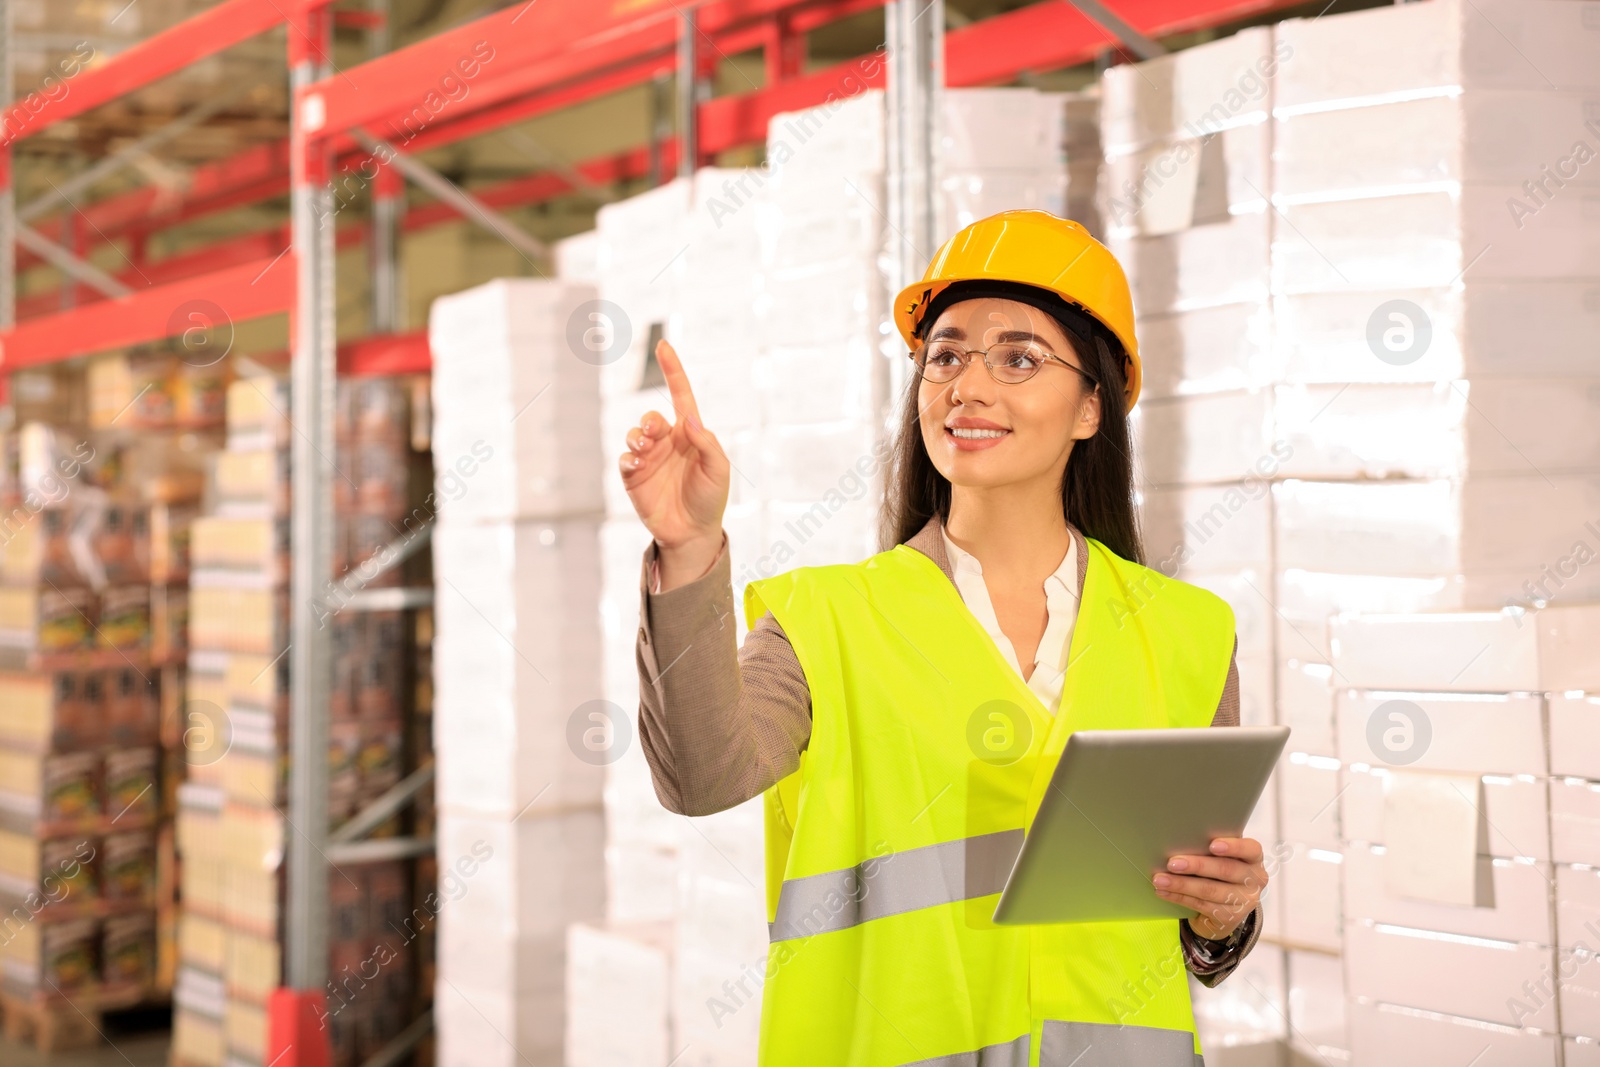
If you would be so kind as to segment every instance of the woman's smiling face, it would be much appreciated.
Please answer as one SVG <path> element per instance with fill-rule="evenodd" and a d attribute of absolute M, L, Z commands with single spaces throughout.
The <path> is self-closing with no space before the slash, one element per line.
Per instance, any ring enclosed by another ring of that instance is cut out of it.
<path fill-rule="evenodd" d="M 1031 342 L 1057 358 L 1047 358 L 1032 377 L 1016 384 L 1001 384 L 974 355 L 958 377 L 944 384 L 921 380 L 918 390 L 919 419 L 926 451 L 937 470 L 954 485 L 995 487 L 1063 472 L 1074 442 L 1092 436 L 1100 423 L 1100 393 L 1075 367 L 1087 369 L 1065 331 L 1052 316 L 1028 304 L 1007 299 L 986 297 L 956 301 L 943 311 L 925 333 L 925 340 L 952 342 L 957 348 L 981 350 L 1000 343 Z"/>

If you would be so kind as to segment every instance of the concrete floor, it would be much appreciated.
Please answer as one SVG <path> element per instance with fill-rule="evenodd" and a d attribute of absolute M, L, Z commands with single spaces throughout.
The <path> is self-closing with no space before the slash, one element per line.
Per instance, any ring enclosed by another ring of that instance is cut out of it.
<path fill-rule="evenodd" d="M 46 1056 L 35 1050 L 31 1045 L 10 1043 L 0 1036 L 0 1064 L 4 1067 L 168 1067 L 170 1048 L 169 1016 L 165 1013 L 140 1012 L 112 1016 L 103 1027 L 107 1041 L 98 1048 Z"/>

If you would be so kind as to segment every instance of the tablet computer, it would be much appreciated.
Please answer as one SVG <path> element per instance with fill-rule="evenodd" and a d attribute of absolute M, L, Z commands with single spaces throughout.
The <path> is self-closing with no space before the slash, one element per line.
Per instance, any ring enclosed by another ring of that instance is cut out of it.
<path fill-rule="evenodd" d="M 1208 854 L 1212 838 L 1241 836 L 1290 733 L 1288 726 L 1075 731 L 1071 734 L 1003 889 L 992 920 L 1001 925 L 1187 918 L 1196 912 L 1157 896 L 1151 878 L 1176 854 Z"/>

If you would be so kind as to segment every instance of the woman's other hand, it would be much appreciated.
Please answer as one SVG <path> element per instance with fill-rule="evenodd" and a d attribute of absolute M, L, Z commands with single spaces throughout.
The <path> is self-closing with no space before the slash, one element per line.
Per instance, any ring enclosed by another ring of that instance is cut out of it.
<path fill-rule="evenodd" d="M 721 550 L 722 522 L 729 494 L 731 469 L 727 456 L 714 435 L 701 424 L 695 399 L 679 356 L 667 341 L 658 342 L 656 354 L 671 395 L 676 421 L 669 423 L 658 411 L 649 411 L 627 435 L 628 451 L 618 459 L 624 486 L 637 513 L 659 547 L 662 592 L 705 574 Z"/>
<path fill-rule="evenodd" d="M 1168 860 L 1167 873 L 1154 876 L 1155 892 L 1164 899 L 1193 909 L 1200 914 L 1188 920 L 1194 933 L 1205 939 L 1220 940 L 1231 934 L 1258 905 L 1268 880 L 1261 843 L 1253 838 L 1214 838 L 1208 855 L 1178 855 Z"/>

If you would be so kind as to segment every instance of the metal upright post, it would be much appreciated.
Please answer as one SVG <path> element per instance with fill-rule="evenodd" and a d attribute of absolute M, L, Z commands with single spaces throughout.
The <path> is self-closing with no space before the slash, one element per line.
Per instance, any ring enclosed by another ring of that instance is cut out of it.
<path fill-rule="evenodd" d="M 891 0 L 886 10 L 887 81 L 886 103 L 888 236 L 888 292 L 893 293 L 920 278 L 939 241 L 937 202 L 938 175 L 937 156 L 938 125 L 944 76 L 943 46 L 945 17 L 943 0 Z M 877 382 L 879 411 L 889 409 L 904 392 L 909 360 L 895 357 Z"/>
<path fill-rule="evenodd" d="M 896 254 L 890 256 L 898 275 L 889 281 L 896 289 L 920 277 L 937 244 L 937 126 L 944 72 L 943 54 L 944 0 L 891 0 L 886 11 L 886 40 L 888 55 L 886 107 L 888 149 L 887 170 L 889 215 L 894 232 L 889 236 Z"/>
<path fill-rule="evenodd" d="M 392 334 L 402 331 L 402 285 L 399 256 L 399 240 L 401 223 L 405 209 L 405 189 L 403 177 L 392 167 L 384 166 L 377 169 L 373 189 L 370 252 L 372 296 L 370 332 L 374 334 Z"/>
<path fill-rule="evenodd" d="M 405 207 L 405 191 L 403 178 L 388 167 L 379 167 L 373 185 L 370 245 L 372 294 L 370 332 L 374 334 L 393 334 L 403 329 L 402 284 L 399 263 L 399 245 L 400 229 Z M 390 0 L 368 0 L 367 9 L 377 18 L 366 33 L 370 58 L 382 56 L 390 50 Z"/>
<path fill-rule="evenodd" d="M 698 103 L 697 24 L 696 8 L 688 7 L 680 10 L 677 48 L 678 176 L 691 177 L 696 169 L 699 143 L 697 107 Z"/>
<path fill-rule="evenodd" d="M 298 271 L 296 301 L 292 318 L 291 416 L 295 430 L 291 452 L 290 725 L 289 827 L 285 828 L 288 880 L 284 951 L 286 987 L 303 991 L 322 991 L 327 980 L 329 866 L 324 854 L 329 830 L 329 695 L 331 688 L 331 641 L 322 604 L 332 572 L 335 378 L 334 216 L 331 166 L 321 97 L 303 90 L 326 76 L 331 44 L 331 16 L 325 8 L 298 14 L 289 28 L 290 72 L 294 111 L 291 132 L 291 239 Z"/>
<path fill-rule="evenodd" d="M 14 74 L 12 59 L 13 18 L 11 0 L 0 0 L 0 329 L 10 329 L 16 321 L 16 202 L 13 175 L 13 131 L 10 110 L 13 102 Z"/>

